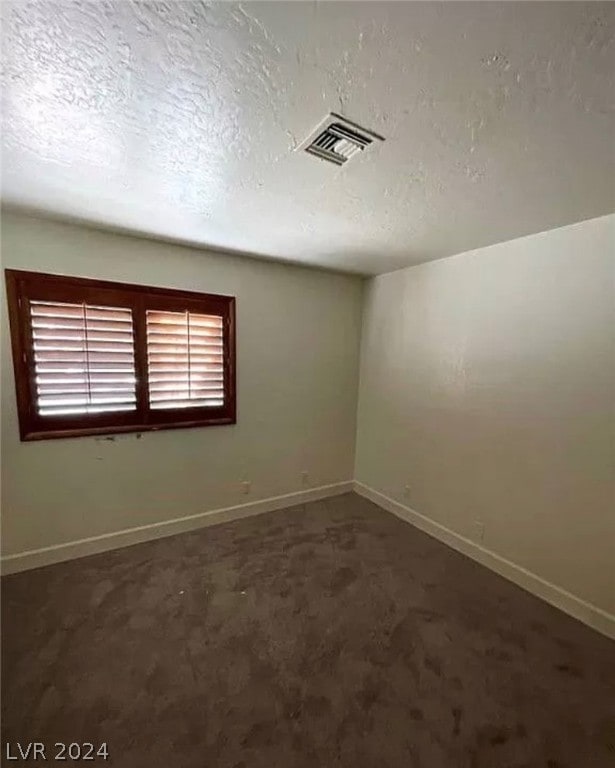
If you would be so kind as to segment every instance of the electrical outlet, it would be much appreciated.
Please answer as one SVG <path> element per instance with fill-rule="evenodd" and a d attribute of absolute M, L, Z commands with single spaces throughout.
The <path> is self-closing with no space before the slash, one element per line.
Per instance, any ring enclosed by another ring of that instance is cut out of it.
<path fill-rule="evenodd" d="M 251 490 L 251 481 L 242 481 L 241 484 L 241 492 L 245 495 L 249 494 Z"/>
<path fill-rule="evenodd" d="M 474 537 L 476 541 L 482 542 L 484 538 L 485 526 L 483 522 L 479 520 L 475 520 L 473 523 L 474 533 Z"/>
<path fill-rule="evenodd" d="M 411 486 L 409 485 L 405 485 L 404 488 L 404 497 L 409 498 L 411 494 Z"/>
<path fill-rule="evenodd" d="M 309 483 L 309 475 L 308 471 L 305 470 L 301 472 L 301 477 L 302 485 L 306 487 Z"/>

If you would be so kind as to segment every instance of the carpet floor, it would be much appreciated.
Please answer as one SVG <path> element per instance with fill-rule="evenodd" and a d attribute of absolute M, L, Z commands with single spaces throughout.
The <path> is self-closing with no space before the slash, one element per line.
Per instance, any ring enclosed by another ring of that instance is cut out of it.
<path fill-rule="evenodd" d="M 49 762 L 54 742 L 108 744 L 108 765 L 129 768 L 613 768 L 615 764 L 615 644 L 355 494 L 345 495 L 2 578 L 3 742 L 44 742 Z"/>

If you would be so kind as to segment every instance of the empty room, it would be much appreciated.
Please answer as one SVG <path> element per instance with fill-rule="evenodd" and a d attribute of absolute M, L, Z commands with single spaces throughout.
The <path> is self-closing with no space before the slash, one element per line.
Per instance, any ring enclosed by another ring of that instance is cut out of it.
<path fill-rule="evenodd" d="M 1 305 L 1 609 L 2 765 L 74 763 L 133 768 L 613 768 L 615 764 L 615 5 L 607 2 L 204 2 L 7 0 L 0 5 L 2 30 Z"/>

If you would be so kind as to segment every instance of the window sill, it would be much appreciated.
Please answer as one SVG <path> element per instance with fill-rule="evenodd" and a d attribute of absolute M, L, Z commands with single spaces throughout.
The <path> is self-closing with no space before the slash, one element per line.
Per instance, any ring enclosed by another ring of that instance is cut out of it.
<path fill-rule="evenodd" d="M 236 424 L 236 418 L 231 415 L 217 418 L 154 424 L 145 424 L 139 425 L 133 424 L 113 427 L 109 426 L 74 428 L 50 431 L 32 431 L 21 435 L 21 441 L 26 442 L 53 439 L 108 435 L 151 432 L 156 431 L 215 426 L 232 425 Z"/>

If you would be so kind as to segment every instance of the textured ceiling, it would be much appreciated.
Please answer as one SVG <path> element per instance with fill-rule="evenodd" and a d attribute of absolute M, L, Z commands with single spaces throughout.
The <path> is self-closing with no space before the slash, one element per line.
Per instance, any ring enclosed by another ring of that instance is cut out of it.
<path fill-rule="evenodd" d="M 377 273 L 607 213 L 615 208 L 615 5 L 607 3 L 297 3 L 123 2 L 87 3 L 3 3 L 3 200 L 11 204 L 149 235 L 365 273 Z M 340 169 L 294 149 L 329 111 L 336 111 L 385 136 L 386 141 Z"/>

